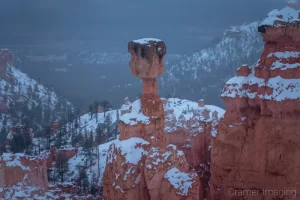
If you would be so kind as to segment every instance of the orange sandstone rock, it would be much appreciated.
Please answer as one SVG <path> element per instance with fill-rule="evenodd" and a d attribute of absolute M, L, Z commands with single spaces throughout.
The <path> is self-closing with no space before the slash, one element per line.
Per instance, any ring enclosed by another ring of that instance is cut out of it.
<path fill-rule="evenodd" d="M 298 199 L 300 188 L 299 160 L 300 152 L 299 140 L 300 100 L 300 59 L 300 37 L 298 15 L 299 11 L 288 7 L 280 11 L 272 11 L 259 28 L 265 42 L 264 52 L 256 65 L 252 67 L 249 75 L 241 74 L 229 80 L 224 87 L 222 96 L 227 108 L 224 118 L 219 122 L 217 138 L 213 140 L 211 172 L 211 199 L 215 200 L 240 199 L 263 199 L 267 200 L 276 199 Z M 276 193 L 265 193 L 266 190 L 277 191 L 286 191 L 280 194 Z M 253 191 L 257 191 L 256 196 L 242 191 Z"/>
<path fill-rule="evenodd" d="M 146 156 L 150 147 L 150 143 L 140 138 L 133 137 L 127 140 L 118 141 L 112 144 L 108 153 L 107 159 L 107 163 L 103 180 L 104 188 L 104 199 L 110 200 L 121 199 L 141 199 L 150 200 L 150 198 L 146 183 L 144 176 L 143 163 L 145 162 Z"/>
<path fill-rule="evenodd" d="M 109 151 L 107 158 L 107 163 L 103 179 L 104 189 L 104 198 L 108 200 L 124 199 L 159 200 L 170 198 L 175 199 L 203 199 L 202 184 L 196 172 L 189 172 L 189 166 L 182 151 L 178 151 L 176 146 L 172 145 L 167 146 L 164 130 L 165 126 L 165 111 L 164 106 L 167 102 L 161 99 L 157 94 L 158 85 L 155 78 L 162 75 L 163 71 L 163 61 L 166 50 L 164 42 L 156 39 L 142 39 L 129 42 L 128 49 L 131 54 L 130 68 L 133 75 L 143 80 L 143 94 L 141 99 L 131 103 L 127 102 L 122 106 L 119 125 L 120 131 L 120 139 L 111 145 Z M 168 123 L 171 125 L 172 118 L 168 118 Z M 165 181 L 168 183 L 161 186 L 161 181 Z M 180 182 L 175 177 L 181 177 Z"/>
<path fill-rule="evenodd" d="M 22 154 L 16 154 L 4 153 L 0 158 L 1 165 L 0 176 L 0 187 L 16 185 L 18 182 L 22 182 L 25 176 L 32 186 L 36 185 L 47 189 L 48 183 L 47 176 L 46 159 L 40 159 L 36 157 L 26 156 Z"/>

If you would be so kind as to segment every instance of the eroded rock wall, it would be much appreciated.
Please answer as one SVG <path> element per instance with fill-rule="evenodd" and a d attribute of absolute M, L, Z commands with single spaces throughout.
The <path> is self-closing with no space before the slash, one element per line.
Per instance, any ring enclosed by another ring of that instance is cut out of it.
<path fill-rule="evenodd" d="M 226 105 L 226 112 L 224 118 L 219 122 L 218 135 L 213 142 L 211 172 L 211 199 L 215 200 L 238 199 L 262 199 L 266 200 L 277 199 L 298 199 L 300 190 L 300 163 L 299 159 L 300 153 L 300 127 L 299 123 L 300 117 L 300 52 L 299 11 L 288 7 L 280 11 L 276 10 L 271 12 L 258 29 L 261 33 L 265 43 L 265 47 L 261 57 L 257 64 L 251 67 L 245 65 L 238 69 L 236 76 L 228 81 L 223 90 L 222 97 Z"/>

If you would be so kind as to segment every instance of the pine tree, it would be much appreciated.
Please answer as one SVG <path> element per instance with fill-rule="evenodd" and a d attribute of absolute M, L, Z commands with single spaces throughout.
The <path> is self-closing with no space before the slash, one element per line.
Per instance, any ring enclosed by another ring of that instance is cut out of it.
<path fill-rule="evenodd" d="M 117 139 L 117 135 L 121 134 L 120 133 L 118 124 L 119 120 L 119 108 L 116 113 L 116 119 L 114 133 L 114 139 Z"/>
<path fill-rule="evenodd" d="M 5 144 L 8 133 L 8 132 L 5 127 L 2 127 L 0 133 L 0 152 L 4 152 L 5 150 Z"/>
<path fill-rule="evenodd" d="M 57 172 L 56 177 L 56 179 L 60 179 L 60 182 L 64 182 L 65 174 L 69 171 L 68 164 L 68 160 L 62 152 L 59 152 L 56 157 L 55 163 L 55 167 Z"/>
<path fill-rule="evenodd" d="M 86 133 L 84 139 L 83 150 L 86 156 L 85 155 L 86 159 L 85 165 L 86 169 L 88 167 L 88 163 L 89 163 L 91 167 L 93 152 L 92 148 L 93 146 L 93 136 Z"/>
<path fill-rule="evenodd" d="M 91 181 L 90 194 L 94 196 L 95 198 L 97 194 L 97 187 L 98 179 L 99 175 L 98 177 L 95 173 L 92 173 Z"/>
<path fill-rule="evenodd" d="M 111 107 L 112 109 L 112 106 L 108 100 L 104 100 L 102 101 L 101 101 L 99 105 L 103 107 L 104 116 L 105 118 L 105 114 Z"/>
<path fill-rule="evenodd" d="M 88 177 L 86 171 L 87 170 L 83 167 L 78 167 L 79 171 L 79 184 L 80 190 L 83 190 L 83 192 L 86 192 L 89 187 L 89 182 Z"/>
<path fill-rule="evenodd" d="M 47 143 L 46 147 L 49 151 L 50 150 L 51 144 L 51 127 L 50 125 L 46 125 L 46 127 L 45 125 L 43 129 L 44 133 L 43 135 L 42 133 L 42 138 L 46 138 L 47 139 Z"/>
<path fill-rule="evenodd" d="M 114 127 L 113 129 L 112 121 L 110 115 L 107 115 L 104 121 L 106 135 L 109 137 L 112 137 L 113 135 Z"/>
<path fill-rule="evenodd" d="M 99 102 L 98 101 L 94 101 L 94 108 L 93 108 L 95 113 L 96 121 L 97 123 L 98 121 L 98 112 Z"/>
<path fill-rule="evenodd" d="M 94 109 L 94 108 L 93 104 L 90 104 L 89 106 L 90 118 L 91 120 L 93 115 Z"/>
<path fill-rule="evenodd" d="M 18 94 L 20 95 L 22 90 L 21 85 L 21 83 L 19 83 L 18 86 Z"/>
<path fill-rule="evenodd" d="M 62 119 L 60 122 L 60 124 L 59 129 L 57 134 L 59 134 L 56 137 L 55 146 L 58 148 L 62 146 L 67 145 L 68 138 L 68 134 L 66 124 L 66 120 Z"/>
<path fill-rule="evenodd" d="M 34 92 L 37 92 L 35 93 L 39 92 L 39 90 L 38 83 L 36 83 L 34 87 Z"/>
<path fill-rule="evenodd" d="M 5 127 L 6 127 L 7 123 L 7 115 L 4 115 L 4 118 L 2 122 L 2 126 Z"/>
<path fill-rule="evenodd" d="M 7 91 L 8 93 L 9 88 L 10 88 L 7 82 L 4 89 L 6 93 Z"/>
<path fill-rule="evenodd" d="M 105 134 L 105 127 L 103 123 L 99 123 L 96 129 L 96 143 L 99 144 L 103 143 L 105 141 L 102 141 L 102 138 Z"/>
<path fill-rule="evenodd" d="M 15 134 L 12 139 L 11 142 L 11 149 L 13 153 L 20 153 L 24 152 L 27 154 L 29 154 L 30 147 L 32 143 L 31 139 L 30 130 L 27 126 L 21 127 L 21 126 L 19 127 L 15 127 Z"/>

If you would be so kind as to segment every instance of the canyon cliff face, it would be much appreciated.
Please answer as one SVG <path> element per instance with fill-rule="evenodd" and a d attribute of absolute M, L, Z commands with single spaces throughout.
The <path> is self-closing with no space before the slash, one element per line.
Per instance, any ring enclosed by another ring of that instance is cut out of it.
<path fill-rule="evenodd" d="M 165 101 L 164 109 L 165 107 L 165 136 L 168 144 L 175 144 L 179 150 L 183 151 L 185 155 L 190 168 L 196 170 L 201 179 L 204 193 L 208 190 L 208 182 L 210 178 L 211 146 L 211 141 L 215 134 L 216 127 L 220 117 L 224 114 L 223 110 L 217 107 L 205 104 L 203 99 L 201 99 L 196 103 L 185 100 L 175 99 L 170 99 Z"/>
<path fill-rule="evenodd" d="M 0 180 L 0 187 L 16 185 L 18 182 L 22 182 L 25 177 L 33 185 L 37 185 L 45 188 L 48 184 L 47 175 L 46 160 L 35 157 L 26 156 L 22 154 L 16 154 L 4 153 L 0 159 L 1 163 Z"/>
<path fill-rule="evenodd" d="M 0 193 L 0 198 L 8 199 L 16 193 L 20 193 L 19 198 L 24 199 L 20 197 L 31 197 L 34 195 L 42 194 L 48 186 L 46 160 L 41 158 L 26 156 L 22 154 L 18 154 L 4 153 L 0 158 L 1 165 L 0 166 L 0 186 L 1 190 Z M 23 189 L 16 189 L 19 187 L 25 189 L 21 185 L 31 186 L 33 188 L 38 188 L 41 190 L 35 190 L 30 192 L 28 191 L 20 191 Z"/>
<path fill-rule="evenodd" d="M 215 200 L 238 199 L 262 199 L 266 200 L 277 199 L 298 199 L 300 188 L 300 164 L 299 160 L 300 152 L 300 78 L 300 42 L 299 11 L 295 9 L 296 1 L 288 1 L 293 4 L 293 8 L 289 6 L 281 10 L 273 10 L 258 28 L 265 42 L 264 50 L 259 61 L 252 67 L 245 65 L 238 69 L 236 76 L 228 81 L 223 89 L 222 98 L 226 105 L 226 113 L 219 123 L 217 136 L 212 145 L 211 181 L 210 185 L 211 199 Z"/>
<path fill-rule="evenodd" d="M 164 100 L 157 95 L 157 87 L 156 77 L 161 76 L 163 72 L 163 62 L 166 52 L 166 48 L 163 41 L 156 39 L 143 39 L 131 41 L 128 46 L 128 49 L 131 54 L 130 68 L 133 75 L 143 80 L 143 94 L 140 100 L 130 103 L 127 98 L 121 109 L 121 115 L 119 124 L 120 130 L 120 139 L 113 143 L 110 147 L 107 158 L 107 163 L 103 179 L 104 191 L 104 198 L 109 200 L 120 199 L 141 199 L 146 200 L 175 199 L 203 199 L 202 184 L 198 175 L 195 170 L 190 170 L 183 151 L 181 151 L 174 145 L 168 145 L 164 131 L 165 127 L 165 119 Z"/>
<path fill-rule="evenodd" d="M 47 170 L 47 157 L 40 156 L 38 157 L 32 156 L 28 156 L 20 153 L 14 154 L 8 153 L 4 153 L 0 158 L 0 199 L 18 199 L 22 200 L 33 199 L 65 200 L 69 199 L 80 200 L 91 200 L 96 198 L 89 196 L 84 196 L 78 197 L 76 194 L 76 189 L 72 183 L 60 183 L 53 185 L 48 183 Z"/>

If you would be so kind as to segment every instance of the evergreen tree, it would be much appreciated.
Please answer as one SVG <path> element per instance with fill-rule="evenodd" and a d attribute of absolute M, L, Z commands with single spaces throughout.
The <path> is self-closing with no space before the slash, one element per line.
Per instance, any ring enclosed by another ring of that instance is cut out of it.
<path fill-rule="evenodd" d="M 109 137 L 112 137 L 113 135 L 114 129 L 110 115 L 107 115 L 104 121 L 106 135 Z"/>
<path fill-rule="evenodd" d="M 18 86 L 18 94 L 20 95 L 22 90 L 21 85 L 21 83 L 19 83 Z"/>
<path fill-rule="evenodd" d="M 93 159 L 93 136 L 92 134 L 88 135 L 87 132 L 85 135 L 83 147 L 83 150 L 85 154 L 86 159 L 85 166 L 87 168 L 88 168 L 88 164 L 89 162 L 90 169 L 91 171 L 91 167 Z"/>
<path fill-rule="evenodd" d="M 89 182 L 86 170 L 84 167 L 78 167 L 79 169 L 79 184 L 80 190 L 84 192 L 84 193 L 87 192 L 87 191 L 89 187 Z"/>
<path fill-rule="evenodd" d="M 5 127 L 6 127 L 7 123 L 7 115 L 4 115 L 4 118 L 2 122 L 2 126 Z"/>
<path fill-rule="evenodd" d="M 42 138 L 44 138 L 48 141 L 46 143 L 46 147 L 49 151 L 50 150 L 51 144 L 51 126 L 49 125 L 45 125 L 43 129 L 44 134 L 42 134 Z"/>
<path fill-rule="evenodd" d="M 66 120 L 62 119 L 59 124 L 59 129 L 56 137 L 55 146 L 58 148 L 62 146 L 67 145 L 68 135 L 66 124 Z"/>
<path fill-rule="evenodd" d="M 39 90 L 38 83 L 36 83 L 34 87 L 34 91 L 35 93 L 39 92 Z"/>
<path fill-rule="evenodd" d="M 91 104 L 89 105 L 89 109 L 91 120 L 93 115 L 94 109 L 94 108 L 93 104 Z"/>
<path fill-rule="evenodd" d="M 8 93 L 9 88 L 10 88 L 7 82 L 4 89 L 6 93 L 7 91 Z"/>
<path fill-rule="evenodd" d="M 93 108 L 95 113 L 96 121 L 97 123 L 98 121 L 98 112 L 99 102 L 98 101 L 94 101 L 94 108 Z"/>
<path fill-rule="evenodd" d="M 98 177 L 100 177 L 95 174 L 97 173 L 92 173 L 91 181 L 90 185 L 91 184 L 90 190 L 90 194 L 94 196 L 95 198 L 97 194 L 97 189 Z"/>
<path fill-rule="evenodd" d="M 99 105 L 103 107 L 104 116 L 105 118 L 105 114 L 111 107 L 112 109 L 112 106 L 108 100 L 104 100 L 100 102 Z"/>
<path fill-rule="evenodd" d="M 72 142 L 71 140 L 72 146 L 76 146 L 76 144 L 79 144 L 81 147 L 84 143 L 84 138 L 82 134 L 80 133 L 73 136 L 75 137 L 72 137 Z"/>
<path fill-rule="evenodd" d="M 30 129 L 25 126 L 19 126 L 14 128 L 15 133 L 11 141 L 11 149 L 13 153 L 20 153 L 24 152 L 27 154 L 29 154 L 30 147 L 32 143 L 31 137 L 30 133 L 31 135 Z"/>
<path fill-rule="evenodd" d="M 106 141 L 102 141 L 103 136 L 105 136 L 105 127 L 103 123 L 99 123 L 96 129 L 96 142 L 97 144 L 101 144 L 105 142 Z"/>
<path fill-rule="evenodd" d="M 56 157 L 55 163 L 56 173 L 57 171 L 56 178 L 57 179 L 61 181 L 59 182 L 64 182 L 64 178 L 66 173 L 69 171 L 68 164 L 68 160 L 62 152 L 59 152 Z"/>
<path fill-rule="evenodd" d="M 116 113 L 116 120 L 114 130 L 114 139 L 117 139 L 117 135 L 121 134 L 120 133 L 118 124 L 119 120 L 119 108 Z"/>
<path fill-rule="evenodd" d="M 5 127 L 2 127 L 0 133 L 0 153 L 5 151 L 6 150 L 5 147 L 6 137 L 7 139 L 8 132 Z"/>

